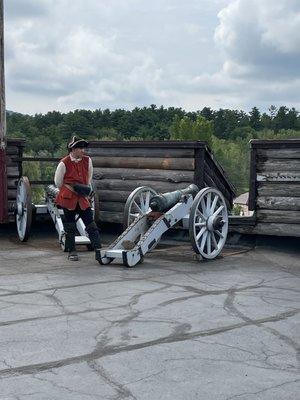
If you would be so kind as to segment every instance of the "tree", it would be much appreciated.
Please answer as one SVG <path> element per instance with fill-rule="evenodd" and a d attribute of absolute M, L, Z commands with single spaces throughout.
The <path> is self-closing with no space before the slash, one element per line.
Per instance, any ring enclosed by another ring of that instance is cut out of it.
<path fill-rule="evenodd" d="M 249 112 L 250 118 L 250 122 L 249 120 L 250 127 L 254 129 L 254 130 L 258 130 L 261 129 L 261 115 L 257 107 L 253 107 L 250 113 Z"/>
<path fill-rule="evenodd" d="M 170 128 L 170 138 L 176 140 L 199 140 L 206 141 L 210 145 L 211 145 L 213 133 L 213 121 L 208 121 L 199 114 L 194 122 L 191 118 L 186 116 L 182 118 L 176 115 Z"/>

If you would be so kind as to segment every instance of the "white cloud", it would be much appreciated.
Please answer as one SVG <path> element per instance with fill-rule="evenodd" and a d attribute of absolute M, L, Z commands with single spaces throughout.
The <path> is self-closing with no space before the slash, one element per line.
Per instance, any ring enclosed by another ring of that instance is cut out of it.
<path fill-rule="evenodd" d="M 240 108 L 272 104 L 274 98 L 285 103 L 295 102 L 295 86 L 299 85 L 299 1 L 283 0 L 274 4 L 267 0 L 186 0 L 167 0 L 163 1 L 129 0 L 6 0 L 6 84 L 8 109 L 32 113 L 57 109 L 65 111 L 77 108 L 130 108 L 148 105 L 180 106 L 186 109 L 200 109 L 205 106 Z"/>

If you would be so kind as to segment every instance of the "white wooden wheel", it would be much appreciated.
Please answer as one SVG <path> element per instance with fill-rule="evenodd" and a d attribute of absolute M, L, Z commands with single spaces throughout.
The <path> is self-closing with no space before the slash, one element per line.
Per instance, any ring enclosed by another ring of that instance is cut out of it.
<path fill-rule="evenodd" d="M 201 190 L 196 196 L 192 205 L 189 220 L 189 232 L 190 238 L 194 251 L 205 259 L 212 259 L 218 256 L 224 247 L 226 241 L 228 229 L 228 214 L 225 200 L 221 192 L 214 188 L 207 187 Z"/>
<path fill-rule="evenodd" d="M 16 207 L 15 213 L 16 215 L 16 220 L 17 230 L 20 241 L 25 242 L 28 240 L 30 232 L 32 220 L 32 210 L 31 189 L 30 185 L 29 180 L 25 175 L 19 179 L 17 188 Z"/>
<path fill-rule="evenodd" d="M 153 189 L 147 186 L 142 186 L 134 190 L 129 196 L 126 202 L 124 210 L 124 222 L 123 224 L 124 230 L 138 217 L 147 213 L 151 211 L 150 206 L 149 208 L 150 201 L 153 196 L 157 195 L 157 192 Z"/>

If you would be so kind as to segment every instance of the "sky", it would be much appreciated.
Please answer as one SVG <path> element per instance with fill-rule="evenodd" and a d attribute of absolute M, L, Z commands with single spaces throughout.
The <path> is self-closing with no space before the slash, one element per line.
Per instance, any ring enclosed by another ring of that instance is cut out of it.
<path fill-rule="evenodd" d="M 4 0 L 5 24 L 5 49 L 6 103 L 7 109 L 28 114 L 43 113 L 54 110 L 66 112 L 76 109 L 132 109 L 136 107 L 146 107 L 152 104 L 167 107 L 181 107 L 188 111 L 200 110 L 204 107 L 239 109 L 249 111 L 255 105 L 262 111 L 267 111 L 270 105 L 294 107 L 300 110 L 300 0 L 75 0 Z"/>

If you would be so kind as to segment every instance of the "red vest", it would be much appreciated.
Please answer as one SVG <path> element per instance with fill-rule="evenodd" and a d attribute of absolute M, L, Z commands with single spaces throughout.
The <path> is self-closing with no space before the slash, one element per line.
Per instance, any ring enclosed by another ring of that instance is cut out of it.
<path fill-rule="evenodd" d="M 86 197 L 77 194 L 65 186 L 65 184 L 74 185 L 72 184 L 78 183 L 88 185 L 89 156 L 85 156 L 78 162 L 72 161 L 69 155 L 64 158 L 61 161 L 65 164 L 66 170 L 63 181 L 63 185 L 62 185 L 56 198 L 56 203 L 60 206 L 74 211 L 78 202 L 80 207 L 83 210 L 87 209 L 90 205 L 89 201 Z"/>

